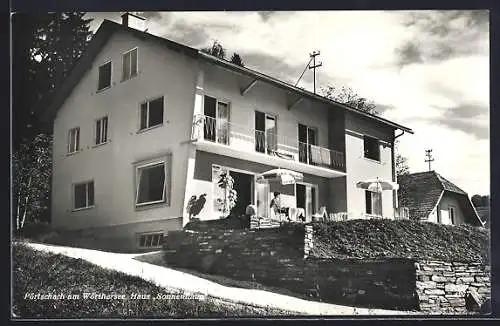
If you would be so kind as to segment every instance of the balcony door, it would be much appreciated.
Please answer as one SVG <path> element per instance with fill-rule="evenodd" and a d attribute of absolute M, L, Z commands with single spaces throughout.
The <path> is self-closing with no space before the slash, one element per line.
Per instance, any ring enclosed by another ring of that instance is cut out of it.
<path fill-rule="evenodd" d="M 207 96 L 205 94 L 204 101 L 204 113 L 205 117 L 204 130 L 204 139 L 223 144 L 228 145 L 229 143 L 229 128 L 230 110 L 229 103 L 221 101 L 213 97 Z"/>
<path fill-rule="evenodd" d="M 296 183 L 295 187 L 296 205 L 297 208 L 304 208 L 307 222 L 312 220 L 312 215 L 317 212 L 317 186 L 315 185 L 303 183 Z"/>
<path fill-rule="evenodd" d="M 316 128 L 310 127 L 299 123 L 298 127 L 298 131 L 299 153 L 299 161 L 305 163 L 312 163 L 311 152 L 311 145 L 317 145 L 317 132 Z"/>
<path fill-rule="evenodd" d="M 276 116 L 257 111 L 255 113 L 255 150 L 258 152 L 272 154 L 277 148 L 277 121 Z"/>

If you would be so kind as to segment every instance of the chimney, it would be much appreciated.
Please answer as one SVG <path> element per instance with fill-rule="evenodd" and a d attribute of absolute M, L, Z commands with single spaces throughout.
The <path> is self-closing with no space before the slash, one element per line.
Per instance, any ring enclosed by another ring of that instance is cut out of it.
<path fill-rule="evenodd" d="M 142 31 L 146 31 L 146 19 L 136 14 L 130 12 L 126 12 L 121 16 L 122 18 L 122 25 L 136 29 Z"/>

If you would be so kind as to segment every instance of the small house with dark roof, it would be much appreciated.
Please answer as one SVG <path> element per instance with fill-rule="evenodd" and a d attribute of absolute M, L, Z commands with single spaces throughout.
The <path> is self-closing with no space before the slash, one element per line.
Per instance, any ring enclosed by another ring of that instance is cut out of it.
<path fill-rule="evenodd" d="M 482 226 L 483 224 L 467 193 L 459 187 L 443 177 L 435 171 L 428 171 L 398 176 L 399 189 L 398 194 L 398 199 L 400 207 L 408 207 L 410 218 L 415 220 L 457 225 L 465 223 L 478 226 Z"/>

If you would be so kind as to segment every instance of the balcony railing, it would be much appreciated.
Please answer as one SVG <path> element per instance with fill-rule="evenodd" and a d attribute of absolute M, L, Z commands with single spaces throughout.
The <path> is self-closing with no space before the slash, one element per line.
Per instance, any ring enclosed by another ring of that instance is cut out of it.
<path fill-rule="evenodd" d="M 224 119 L 217 119 L 212 117 L 201 115 L 196 115 L 193 120 L 192 139 L 196 140 L 200 139 L 236 148 L 243 151 L 253 151 L 279 157 L 283 159 L 296 161 L 310 165 L 322 167 L 338 170 L 344 170 L 344 155 L 342 152 L 322 147 L 301 142 L 296 139 L 271 132 L 248 128 L 247 126 L 231 123 Z"/>
<path fill-rule="evenodd" d="M 396 219 L 401 220 L 405 220 L 410 219 L 409 207 L 398 207 L 396 210 Z"/>

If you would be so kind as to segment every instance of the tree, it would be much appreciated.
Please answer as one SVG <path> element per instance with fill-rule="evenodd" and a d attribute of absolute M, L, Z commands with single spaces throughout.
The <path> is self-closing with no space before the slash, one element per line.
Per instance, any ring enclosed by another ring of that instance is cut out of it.
<path fill-rule="evenodd" d="M 471 197 L 472 204 L 476 207 L 476 208 L 481 206 L 481 195 L 476 194 Z"/>
<path fill-rule="evenodd" d="M 21 230 L 24 226 L 27 220 L 35 222 L 42 220 L 48 220 L 47 213 L 49 209 L 49 199 L 51 175 L 52 155 L 52 136 L 44 134 L 39 134 L 33 140 L 22 143 L 19 150 L 14 152 L 12 161 L 13 181 L 13 207 L 15 223 L 17 231 Z"/>
<path fill-rule="evenodd" d="M 330 85 L 320 88 L 324 97 L 360 110 L 372 114 L 380 114 L 375 110 L 376 106 L 372 101 L 368 101 L 367 99 L 360 96 L 349 87 L 343 87 L 340 89 Z"/>
<path fill-rule="evenodd" d="M 475 208 L 476 207 L 488 207 L 490 204 L 490 197 L 487 195 L 482 196 L 478 194 L 476 194 L 471 197 L 471 201 Z"/>
<path fill-rule="evenodd" d="M 13 146 L 15 150 L 19 148 L 22 142 L 32 140 L 42 131 L 50 133 L 51 129 L 42 124 L 39 118 L 41 114 L 49 104 L 56 89 L 62 85 L 70 70 L 83 53 L 92 34 L 89 30 L 91 19 L 83 19 L 84 13 L 76 12 L 68 13 L 23 13 L 15 14 L 13 18 L 13 125 Z"/>
<path fill-rule="evenodd" d="M 233 53 L 233 56 L 232 56 L 230 61 L 235 64 L 243 67 L 244 65 L 242 60 L 239 54 L 235 53 Z"/>
<path fill-rule="evenodd" d="M 211 47 L 203 48 L 201 51 L 224 60 L 226 59 L 226 51 L 222 46 L 217 40 L 215 40 L 212 45 Z"/>
<path fill-rule="evenodd" d="M 398 147 L 399 143 L 399 140 L 396 140 L 394 146 L 394 150 L 396 154 L 395 161 L 396 170 L 396 174 L 398 177 L 402 175 L 406 175 L 410 174 L 410 172 L 408 164 L 408 159 L 399 153 Z"/>
<path fill-rule="evenodd" d="M 13 153 L 12 161 L 13 167 L 13 217 L 17 230 L 21 230 L 26 221 L 48 220 L 51 177 L 51 159 L 52 141 L 50 124 L 46 125 L 41 122 L 40 116 L 46 109 L 58 87 L 63 84 L 66 77 L 86 48 L 92 34 L 89 29 L 90 19 L 83 19 L 84 13 L 78 12 L 62 13 L 22 13 L 14 15 L 13 20 Z"/>
<path fill-rule="evenodd" d="M 202 52 L 209 54 L 216 57 L 220 59 L 227 60 L 226 55 L 226 49 L 216 40 L 215 40 L 212 45 L 212 46 L 201 49 Z M 230 60 L 233 63 L 240 66 L 244 66 L 242 59 L 238 53 L 234 52 Z"/>

